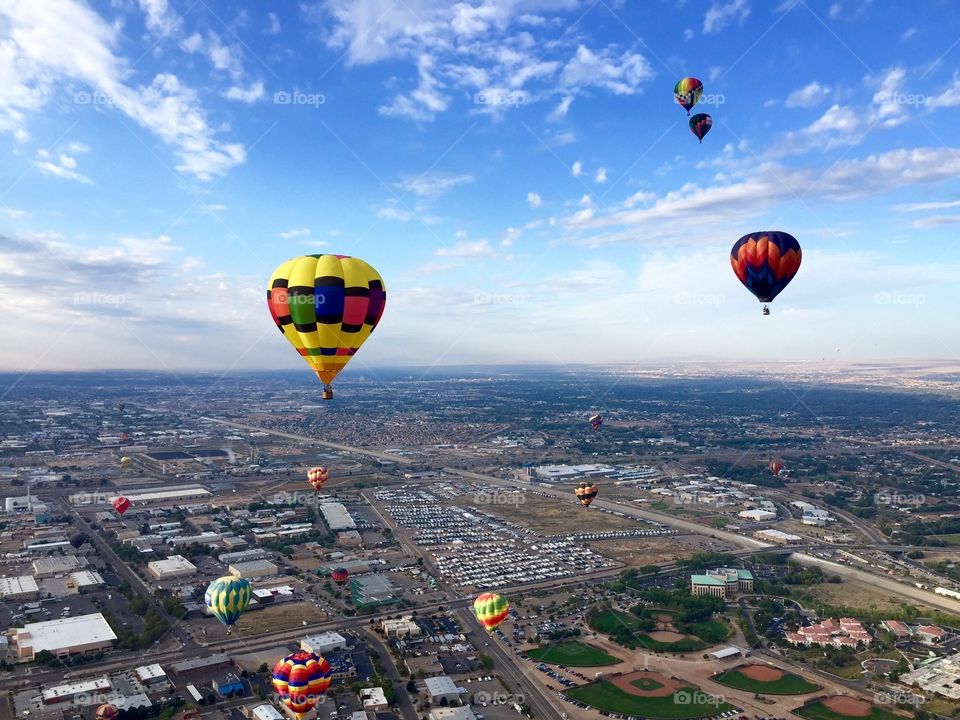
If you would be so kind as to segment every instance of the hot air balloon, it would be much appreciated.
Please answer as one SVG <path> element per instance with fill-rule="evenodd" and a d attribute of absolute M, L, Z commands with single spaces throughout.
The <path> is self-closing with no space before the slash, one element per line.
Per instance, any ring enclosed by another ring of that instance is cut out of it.
<path fill-rule="evenodd" d="M 323 399 L 333 399 L 332 382 L 370 335 L 380 321 L 385 307 L 386 293 L 382 278 L 374 268 L 360 259 L 342 255 L 318 254 L 294 258 L 280 265 L 270 278 L 267 293 L 268 306 L 278 329 L 310 366 L 324 385 Z"/>
<path fill-rule="evenodd" d="M 474 600 L 474 610 L 476 618 L 485 629 L 491 634 L 508 617 L 510 606 L 506 599 L 495 593 L 482 593 Z"/>
<path fill-rule="evenodd" d="M 115 720 L 118 715 L 118 708 L 112 704 L 103 704 L 98 707 L 95 714 L 96 720 Z"/>
<path fill-rule="evenodd" d="M 584 507 L 589 507 L 593 500 L 598 495 L 598 490 L 595 483 L 582 482 L 575 488 L 574 492 Z"/>
<path fill-rule="evenodd" d="M 126 456 L 122 456 L 119 461 L 121 467 L 128 468 L 132 466 L 132 459 Z"/>
<path fill-rule="evenodd" d="M 125 404 L 121 402 L 120 404 L 119 402 L 117 407 L 120 413 L 124 412 L 125 408 Z"/>
<path fill-rule="evenodd" d="M 128 441 L 129 439 L 129 435 L 125 432 L 121 432 L 119 436 L 119 438 L 120 442 L 124 443 Z"/>
<path fill-rule="evenodd" d="M 205 603 L 211 614 L 227 627 L 227 634 L 231 634 L 232 627 L 247 608 L 252 594 L 252 586 L 248 580 L 231 576 L 224 576 L 213 581 L 207 588 L 204 598 Z"/>
<path fill-rule="evenodd" d="M 286 656 L 274 666 L 272 675 L 274 687 L 280 696 L 281 700 L 300 720 L 315 707 L 321 697 L 330 686 L 332 678 L 332 669 L 329 662 L 323 658 L 312 653 L 301 651 Z"/>
<path fill-rule="evenodd" d="M 689 126 L 691 130 L 701 143 L 703 139 L 710 130 L 712 126 L 712 118 L 709 114 L 700 113 L 690 118 L 689 122 Z"/>
<path fill-rule="evenodd" d="M 36 433 L 32 435 L 32 442 L 37 445 L 40 445 L 43 438 L 43 435 L 39 433 Z"/>
<path fill-rule="evenodd" d="M 799 244 L 793 236 L 785 232 L 777 231 L 762 231 L 745 235 L 736 242 L 731 251 L 730 261 L 734 272 L 743 285 L 763 303 L 769 303 L 787 286 L 798 272 L 801 262 L 802 252 Z M 769 308 L 765 305 L 763 311 L 763 315 L 769 315 Z"/>
<path fill-rule="evenodd" d="M 698 79 L 691 77 L 685 77 L 678 81 L 675 86 L 674 93 L 676 101 L 686 110 L 689 116 L 691 108 L 699 101 L 703 91 L 703 85 Z"/>
<path fill-rule="evenodd" d="M 600 414 L 594 414 L 589 418 L 589 422 L 593 429 L 595 431 L 599 430 L 603 423 L 603 420 Z"/>
<path fill-rule="evenodd" d="M 349 573 L 346 569 L 342 567 L 338 567 L 333 570 L 331 574 L 332 580 L 339 585 L 344 585 L 348 581 L 349 577 Z"/>
<path fill-rule="evenodd" d="M 769 463 L 769 468 L 771 472 L 776 477 L 784 467 L 782 463 L 778 461 L 774 460 Z"/>
<path fill-rule="evenodd" d="M 88 541 L 86 535 L 82 533 L 78 533 L 71 536 L 69 541 L 72 547 L 78 549 L 84 544 Z"/>
<path fill-rule="evenodd" d="M 131 506 L 131 502 L 126 498 L 121 496 L 116 498 L 111 502 L 115 510 L 122 516 L 127 510 Z"/>
<path fill-rule="evenodd" d="M 312 467 L 307 472 L 307 480 L 315 490 L 319 491 L 327 481 L 328 477 L 328 470 L 324 467 Z"/>

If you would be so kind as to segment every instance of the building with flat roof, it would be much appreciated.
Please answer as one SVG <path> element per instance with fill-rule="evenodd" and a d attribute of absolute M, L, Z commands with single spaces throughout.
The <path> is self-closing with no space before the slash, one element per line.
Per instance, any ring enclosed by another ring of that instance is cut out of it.
<path fill-rule="evenodd" d="M 46 650 L 58 657 L 62 657 L 111 648 L 118 638 L 101 613 L 90 614 L 28 624 L 21 629 L 15 629 L 12 639 L 17 647 L 17 657 L 21 660 L 32 661 L 39 652 Z"/>
<path fill-rule="evenodd" d="M 419 637 L 421 634 L 421 629 L 413 619 L 412 616 L 405 616 L 398 619 L 384 619 L 381 623 L 381 627 L 387 638 Z"/>
<path fill-rule="evenodd" d="M 387 710 L 389 706 L 386 699 L 383 689 L 379 687 L 361 689 L 359 697 L 365 711 L 371 711 L 375 712 Z"/>
<path fill-rule="evenodd" d="M 477 720 L 477 717 L 469 706 L 464 706 L 460 707 L 442 707 L 431 709 L 428 716 L 432 720 Z"/>
<path fill-rule="evenodd" d="M 37 598 L 39 594 L 39 589 L 35 579 L 31 576 L 21 576 L 9 578 L 0 578 L 0 599 L 7 600 L 33 600 Z"/>
<path fill-rule="evenodd" d="M 85 558 L 79 558 L 73 555 L 68 555 L 64 556 L 59 556 L 40 558 L 32 561 L 31 566 L 31 572 L 34 577 L 38 579 L 43 579 L 53 577 L 56 575 L 69 573 L 80 569 L 84 567 L 88 564 Z"/>
<path fill-rule="evenodd" d="M 152 561 L 147 564 L 149 573 L 159 580 L 165 580 L 173 578 L 192 576 L 197 572 L 197 567 L 184 557 L 180 555 L 174 555 L 164 560 Z"/>
<path fill-rule="evenodd" d="M 280 573 L 277 565 L 267 560 L 260 560 L 242 562 L 231 565 L 228 568 L 229 573 L 238 578 L 256 578 L 276 576 Z"/>
<path fill-rule="evenodd" d="M 83 570 L 69 574 L 70 582 L 80 593 L 93 591 L 104 585 L 105 581 L 99 573 L 94 571 Z"/>
<path fill-rule="evenodd" d="M 777 530 L 767 529 L 769 530 L 759 530 L 754 532 L 754 536 L 760 539 L 769 541 L 783 545 L 787 545 L 798 544 L 802 542 L 803 538 L 797 535 L 787 533 Z"/>
<path fill-rule="evenodd" d="M 98 695 L 106 695 L 112 688 L 109 678 L 105 676 L 97 679 L 71 684 L 61 685 L 43 690 L 41 694 L 42 704 L 47 705 L 73 701 L 79 696 L 90 697 Z"/>
<path fill-rule="evenodd" d="M 772 511 L 761 509 L 751 509 L 749 510 L 745 510 L 738 513 L 739 517 L 757 522 L 761 522 L 775 520 L 777 517 L 777 513 Z"/>
<path fill-rule="evenodd" d="M 356 530 L 356 524 L 343 504 L 339 503 L 324 503 L 319 506 L 325 521 L 331 531 L 335 532 L 343 530 Z"/>
<path fill-rule="evenodd" d="M 143 685 L 151 689 L 165 686 L 170 682 L 168 677 L 160 664 L 151 664 L 153 665 L 142 666 L 135 669 L 135 673 L 138 681 Z"/>
<path fill-rule="evenodd" d="M 354 604 L 358 607 L 367 607 L 388 604 L 396 602 L 395 589 L 389 578 L 382 575 L 372 574 L 355 578 L 350 581 L 350 586 Z"/>
<path fill-rule="evenodd" d="M 719 568 L 712 570 L 708 570 L 705 574 L 691 575 L 691 595 L 698 596 L 734 597 L 740 593 L 753 593 L 754 578 L 750 571 L 738 568 Z"/>
<path fill-rule="evenodd" d="M 270 559 L 273 555 L 272 551 L 261 548 L 253 548 L 253 549 L 224 553 L 219 554 L 218 559 L 223 563 L 229 566 L 233 564 L 258 560 Z"/>
<path fill-rule="evenodd" d="M 230 666 L 232 661 L 226 653 L 218 653 L 205 657 L 195 658 L 170 665 L 174 673 L 178 675 L 195 671 L 213 669 Z"/>
<path fill-rule="evenodd" d="M 467 691 L 464 688 L 458 687 L 450 677 L 445 675 L 441 675 L 434 677 L 429 677 L 424 680 L 427 693 L 432 704 L 438 704 L 444 699 L 449 702 L 459 699 L 461 695 Z"/>
<path fill-rule="evenodd" d="M 244 684 L 234 673 L 228 673 L 223 678 L 212 680 L 212 688 L 222 697 L 227 697 L 234 694 L 239 695 L 243 695 L 246 691 Z"/>
<path fill-rule="evenodd" d="M 253 720 L 286 720 L 286 717 L 272 705 L 266 703 L 254 707 L 249 711 L 248 716 Z"/>
<path fill-rule="evenodd" d="M 323 655 L 335 650 L 343 650 L 347 648 L 347 641 L 343 636 L 335 632 L 325 632 L 318 634 L 310 635 L 301 639 L 300 646 L 302 650 L 319 655 Z"/>

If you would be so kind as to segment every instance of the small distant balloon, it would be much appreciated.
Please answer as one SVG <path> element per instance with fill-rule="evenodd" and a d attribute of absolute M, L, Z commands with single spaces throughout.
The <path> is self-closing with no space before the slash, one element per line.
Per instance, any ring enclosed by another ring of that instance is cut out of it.
<path fill-rule="evenodd" d="M 589 418 L 589 422 L 594 431 L 599 430 L 603 423 L 603 417 L 599 414 L 594 414 Z"/>
<path fill-rule="evenodd" d="M 132 503 L 126 498 L 121 496 L 116 498 L 111 502 L 114 508 L 121 516 L 128 510 Z"/>

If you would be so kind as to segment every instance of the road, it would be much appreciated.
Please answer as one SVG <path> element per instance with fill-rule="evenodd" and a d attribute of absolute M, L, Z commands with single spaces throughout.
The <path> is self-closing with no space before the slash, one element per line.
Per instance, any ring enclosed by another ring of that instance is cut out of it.
<path fill-rule="evenodd" d="M 418 715 L 409 694 L 406 690 L 405 684 L 388 649 L 384 644 L 382 639 L 369 629 L 365 629 L 364 632 L 368 639 L 368 643 L 376 653 L 394 686 L 398 705 L 403 715 L 406 720 L 418 720 Z"/>
<path fill-rule="evenodd" d="M 410 464 L 412 460 L 400 456 L 392 455 L 368 449 L 328 442 L 305 436 L 234 422 L 201 415 L 200 419 L 240 429 L 262 432 L 272 435 L 312 445 L 317 445 L 337 450 L 361 455 L 402 465 Z"/>

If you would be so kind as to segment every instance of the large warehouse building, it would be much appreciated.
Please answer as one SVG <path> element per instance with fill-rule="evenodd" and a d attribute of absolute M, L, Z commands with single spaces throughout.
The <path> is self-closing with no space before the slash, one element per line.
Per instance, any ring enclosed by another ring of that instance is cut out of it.
<path fill-rule="evenodd" d="M 39 594 L 39 589 L 35 579 L 30 576 L 19 576 L 21 577 L 0 578 L 0 599 L 5 600 L 33 600 L 37 598 Z"/>
<path fill-rule="evenodd" d="M 160 580 L 191 576 L 197 572 L 197 567 L 181 555 L 175 555 L 163 560 L 148 562 L 148 569 L 152 576 Z"/>
<path fill-rule="evenodd" d="M 22 660 L 33 661 L 37 653 L 46 650 L 59 657 L 101 650 L 112 647 L 117 637 L 107 621 L 100 612 L 92 614 L 28 624 L 21 629 L 15 629 L 11 640 L 17 647 L 17 657 Z"/>

